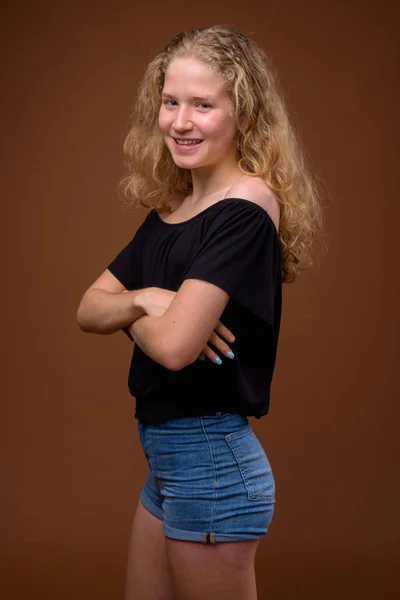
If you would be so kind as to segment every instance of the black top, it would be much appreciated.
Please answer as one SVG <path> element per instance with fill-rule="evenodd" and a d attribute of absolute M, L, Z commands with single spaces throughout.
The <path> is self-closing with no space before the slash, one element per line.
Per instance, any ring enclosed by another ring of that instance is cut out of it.
<path fill-rule="evenodd" d="M 144 422 L 159 423 L 174 418 L 215 414 L 215 412 L 234 412 L 259 418 L 268 413 L 271 382 L 276 358 L 281 312 L 282 295 L 281 264 L 282 248 L 275 225 L 266 211 L 256 203 L 243 199 L 225 198 L 186 221 L 174 224 L 163 222 L 155 208 L 151 210 L 133 238 L 107 268 L 128 290 L 145 288 L 153 286 L 177 291 L 185 279 L 196 278 L 208 281 L 226 291 L 230 298 L 220 320 L 235 336 L 235 343 L 228 343 L 235 355 L 234 360 L 221 356 L 223 365 L 217 365 L 207 358 L 204 362 L 199 360 L 178 371 L 170 371 L 146 355 L 136 343 L 128 377 L 129 392 L 136 397 L 136 418 Z"/>

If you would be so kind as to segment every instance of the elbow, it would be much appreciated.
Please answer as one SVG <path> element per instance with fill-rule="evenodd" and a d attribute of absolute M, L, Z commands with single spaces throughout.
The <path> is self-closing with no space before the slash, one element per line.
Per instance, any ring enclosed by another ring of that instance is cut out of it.
<path fill-rule="evenodd" d="M 90 314 L 85 305 L 84 301 L 82 300 L 78 308 L 76 315 L 76 319 L 79 326 L 82 331 L 86 333 L 97 333 L 98 329 L 95 325 L 90 317 Z"/>
<path fill-rule="evenodd" d="M 159 361 L 161 365 L 165 368 L 170 371 L 179 371 L 185 366 L 179 358 L 180 357 L 173 356 L 170 352 L 167 354 L 163 355 Z"/>
<path fill-rule="evenodd" d="M 82 332 L 89 333 L 101 334 L 105 335 L 111 332 L 100 325 L 97 325 L 91 320 L 87 317 L 77 314 L 77 322 Z"/>
<path fill-rule="evenodd" d="M 168 370 L 176 372 L 181 370 L 182 369 L 187 365 L 185 364 L 184 364 L 180 361 L 175 361 L 167 360 L 164 365 Z"/>
<path fill-rule="evenodd" d="M 81 331 L 87 333 L 91 333 L 92 331 L 88 326 L 78 321 L 78 325 Z"/>
<path fill-rule="evenodd" d="M 175 329 L 173 332 L 169 329 L 162 327 L 162 316 L 159 320 L 159 329 L 156 330 L 154 339 L 157 339 L 157 346 L 152 345 L 155 360 L 165 368 L 171 371 L 179 371 L 193 363 L 199 355 L 201 350 L 197 351 L 197 343 L 195 348 L 188 342 L 187 335 L 180 335 Z"/>
<path fill-rule="evenodd" d="M 187 364 L 183 363 L 180 361 L 176 361 L 166 360 L 163 366 L 170 371 L 172 371 L 176 372 L 181 370 L 187 366 Z"/>
<path fill-rule="evenodd" d="M 178 347 L 173 349 L 169 345 L 169 351 L 164 353 L 163 360 L 163 366 L 171 371 L 179 371 L 193 363 L 197 357 L 194 358 L 187 353 L 183 348 Z"/>
<path fill-rule="evenodd" d="M 85 332 L 89 333 L 90 331 L 89 324 L 85 318 L 85 316 L 80 306 L 78 309 L 76 316 L 76 319 L 79 326 L 82 331 Z"/>

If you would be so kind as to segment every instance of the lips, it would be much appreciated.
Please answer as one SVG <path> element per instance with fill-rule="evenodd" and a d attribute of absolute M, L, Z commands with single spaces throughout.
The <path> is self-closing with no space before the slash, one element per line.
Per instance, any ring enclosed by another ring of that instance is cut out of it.
<path fill-rule="evenodd" d="M 198 145 L 204 140 L 199 139 L 189 138 L 173 138 L 175 142 L 179 145 Z"/>
<path fill-rule="evenodd" d="M 172 137 L 175 151 L 180 152 L 178 153 L 194 152 L 194 150 L 199 148 L 202 144 L 204 140 L 192 138 L 173 138 Z"/>

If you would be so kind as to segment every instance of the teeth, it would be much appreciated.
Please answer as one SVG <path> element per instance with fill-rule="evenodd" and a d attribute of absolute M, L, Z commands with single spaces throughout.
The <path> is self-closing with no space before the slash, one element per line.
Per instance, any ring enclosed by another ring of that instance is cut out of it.
<path fill-rule="evenodd" d="M 200 143 L 201 143 L 202 140 L 181 140 L 177 139 L 176 141 L 178 144 L 187 145 L 196 145 Z"/>

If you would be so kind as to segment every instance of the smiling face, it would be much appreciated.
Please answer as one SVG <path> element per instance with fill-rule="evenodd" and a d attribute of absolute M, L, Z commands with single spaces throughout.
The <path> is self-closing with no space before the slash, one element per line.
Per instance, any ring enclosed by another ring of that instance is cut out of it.
<path fill-rule="evenodd" d="M 192 58 L 180 58 L 172 61 L 166 70 L 164 86 L 162 92 L 162 102 L 159 114 L 159 126 L 167 146 L 176 165 L 181 168 L 192 169 L 236 162 L 236 122 L 226 84 L 210 67 Z"/>

